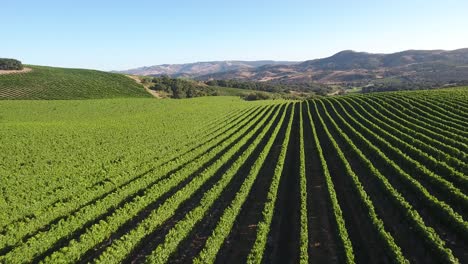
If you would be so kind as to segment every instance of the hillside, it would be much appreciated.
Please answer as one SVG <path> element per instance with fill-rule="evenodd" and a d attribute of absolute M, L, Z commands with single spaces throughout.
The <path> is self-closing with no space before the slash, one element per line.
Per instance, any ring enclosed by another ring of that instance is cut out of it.
<path fill-rule="evenodd" d="M 382 90 L 396 90 L 434 88 L 446 85 L 468 85 L 468 48 L 449 51 L 443 50 L 409 50 L 388 54 L 378 54 L 348 50 L 341 51 L 329 57 L 318 59 L 308 60 L 301 62 L 263 61 L 224 61 L 202 62 L 183 64 L 168 64 L 137 68 L 118 72 L 120 73 L 150 76 L 158 76 L 167 75 L 174 78 L 180 77 L 196 79 L 200 81 L 217 80 L 231 80 L 257 82 L 266 82 L 284 85 L 298 85 L 309 84 L 330 86 L 330 88 L 339 87 L 343 88 L 364 87 L 371 86 L 365 91 Z"/>
<path fill-rule="evenodd" d="M 196 78 L 200 80 L 216 79 L 221 80 L 232 79 L 250 81 L 270 81 L 287 83 L 316 82 L 324 84 L 338 84 L 353 83 L 366 84 L 376 81 L 392 79 L 411 82 L 436 82 L 440 84 L 451 82 L 468 81 L 468 49 L 460 49 L 455 51 L 433 50 L 411 50 L 390 54 L 376 54 L 346 50 L 326 58 L 306 61 L 292 65 L 267 65 L 255 68 L 235 70 L 204 75 Z"/>
<path fill-rule="evenodd" d="M 263 61 L 221 61 L 201 62 L 182 64 L 168 64 L 149 66 L 115 72 L 119 73 L 148 76 L 156 76 L 167 75 L 171 77 L 189 77 L 191 78 L 203 75 L 231 71 L 242 71 L 252 69 L 266 65 L 291 65 L 298 62 L 276 61 L 267 60 Z"/>
<path fill-rule="evenodd" d="M 28 65 L 27 67 L 33 69 L 29 72 L 18 74 L 0 74 L 0 99 L 45 99 L 49 100 L 66 99 L 88 99 L 109 98 L 132 97 L 151 97 L 140 84 L 138 84 L 133 80 L 123 75 L 92 70 L 59 68 L 39 66 L 32 66 Z"/>
<path fill-rule="evenodd" d="M 155 77 L 145 76 L 127 75 L 131 78 L 144 85 L 150 93 L 156 94 L 156 97 L 161 98 L 170 98 L 179 99 L 209 96 L 239 96 L 247 100 L 270 99 L 282 97 L 286 97 L 277 93 L 281 91 L 262 91 L 258 89 L 251 89 L 243 87 L 242 88 L 225 86 L 226 85 L 218 85 L 210 83 L 206 83 L 189 79 L 179 78 L 171 78 L 167 76 Z"/>

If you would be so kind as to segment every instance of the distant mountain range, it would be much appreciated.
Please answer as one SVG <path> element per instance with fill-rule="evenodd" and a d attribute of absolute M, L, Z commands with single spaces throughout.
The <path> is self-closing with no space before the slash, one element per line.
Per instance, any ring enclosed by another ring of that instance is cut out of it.
<path fill-rule="evenodd" d="M 148 76 L 155 76 L 168 75 L 172 77 L 182 77 L 193 78 L 210 74 L 237 71 L 245 71 L 267 65 L 292 65 L 299 62 L 280 61 L 262 60 L 260 61 L 219 61 L 201 62 L 182 64 L 168 64 L 149 66 L 126 70 L 124 71 L 117 71 L 115 72 L 128 74 Z"/>
<path fill-rule="evenodd" d="M 375 54 L 348 50 L 342 51 L 330 57 L 299 62 L 261 61 L 228 61 L 204 62 L 185 64 L 172 64 L 153 66 L 123 71 L 123 73 L 129 74 L 158 76 L 167 75 L 174 77 L 187 77 L 199 80 L 207 80 L 214 79 L 221 80 L 232 79 L 244 81 L 268 81 L 286 83 L 297 83 L 314 82 L 326 84 L 361 83 L 383 80 L 400 80 L 414 82 L 436 82 L 441 83 L 463 81 L 468 81 L 468 49 L 460 49 L 452 51 L 436 50 L 410 50 L 389 54 Z"/>

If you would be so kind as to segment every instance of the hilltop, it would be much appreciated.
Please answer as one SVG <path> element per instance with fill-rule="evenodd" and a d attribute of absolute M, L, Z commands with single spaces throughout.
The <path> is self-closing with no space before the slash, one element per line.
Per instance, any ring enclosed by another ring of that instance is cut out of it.
<path fill-rule="evenodd" d="M 0 75 L 0 99 L 45 99 L 49 100 L 66 99 L 91 99 L 110 98 L 133 97 L 151 97 L 151 95 L 145 91 L 144 87 L 133 80 L 123 75 L 93 70 L 79 69 L 73 69 L 38 66 L 27 65 L 27 68 L 32 69 L 28 72 L 22 73 Z"/>

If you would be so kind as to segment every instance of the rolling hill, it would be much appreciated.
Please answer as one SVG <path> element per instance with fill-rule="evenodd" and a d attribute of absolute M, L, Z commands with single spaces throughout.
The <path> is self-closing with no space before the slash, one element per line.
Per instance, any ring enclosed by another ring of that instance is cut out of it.
<path fill-rule="evenodd" d="M 219 79 L 223 80 L 232 79 L 250 81 L 274 81 L 287 83 L 310 82 L 316 82 L 326 84 L 336 84 L 354 82 L 362 83 L 385 79 L 398 79 L 403 81 L 420 82 L 435 82 L 442 83 L 462 81 L 468 80 L 468 48 L 450 51 L 438 50 L 411 50 L 389 54 L 377 54 L 345 50 L 327 58 L 311 60 L 292 65 L 266 65 L 255 68 L 235 70 L 204 75 L 196 78 L 200 80 Z"/>
<path fill-rule="evenodd" d="M 121 73 L 156 76 L 167 75 L 174 77 L 185 77 L 203 81 L 212 80 L 228 80 L 273 82 L 285 84 L 317 83 L 326 85 L 353 86 L 363 87 L 372 84 L 406 83 L 424 85 L 428 87 L 438 87 L 450 83 L 466 84 L 468 80 L 468 48 L 449 51 L 441 50 L 410 50 L 388 54 L 378 54 L 348 50 L 341 51 L 329 57 L 301 62 L 257 61 L 250 62 L 242 61 L 230 61 L 202 62 L 186 64 L 169 64 L 138 68 L 121 72 Z"/>
<path fill-rule="evenodd" d="M 51 67 L 26 65 L 32 70 L 28 72 L 13 74 L 0 74 L 0 99 L 45 99 L 49 100 L 70 99 L 89 99 L 112 98 L 135 97 L 151 97 L 151 95 L 145 91 L 144 87 L 133 80 L 123 75 L 93 70 L 57 68 Z"/>
<path fill-rule="evenodd" d="M 117 73 L 150 76 L 156 76 L 167 75 L 171 77 L 183 77 L 194 78 L 202 75 L 233 71 L 242 71 L 252 69 L 266 65 L 291 65 L 298 62 L 279 61 L 265 60 L 263 61 L 221 61 L 201 62 L 182 64 L 168 64 L 149 66 L 132 69 L 121 71 L 114 71 Z"/>
<path fill-rule="evenodd" d="M 159 77 L 128 75 L 126 75 L 144 85 L 147 90 L 158 98 L 170 98 L 179 99 L 199 97 L 210 96 L 236 96 L 244 98 L 250 96 L 250 100 L 254 94 L 258 95 L 262 95 L 262 99 L 269 99 L 282 97 L 277 92 L 261 91 L 258 89 L 252 89 L 244 87 L 240 88 L 232 87 L 225 87 L 206 83 L 190 79 L 174 78 L 170 78 L 166 76 Z"/>

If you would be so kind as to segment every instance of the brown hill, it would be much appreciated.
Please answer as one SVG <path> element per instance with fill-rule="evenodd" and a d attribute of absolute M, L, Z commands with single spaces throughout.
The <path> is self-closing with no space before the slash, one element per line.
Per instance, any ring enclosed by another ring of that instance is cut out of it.
<path fill-rule="evenodd" d="M 448 82 L 464 81 L 468 80 L 468 49 L 461 49 L 453 51 L 433 50 L 411 50 L 390 54 L 376 54 L 346 50 L 327 58 L 306 61 L 301 63 L 289 65 L 266 65 L 254 68 L 242 69 L 213 73 L 196 77 L 200 80 L 219 79 L 232 79 L 250 81 L 271 81 L 287 83 L 310 82 L 317 82 L 327 84 L 334 84 L 354 82 L 367 82 L 384 79 L 400 79 L 410 81 L 436 81 L 441 83 Z"/>

